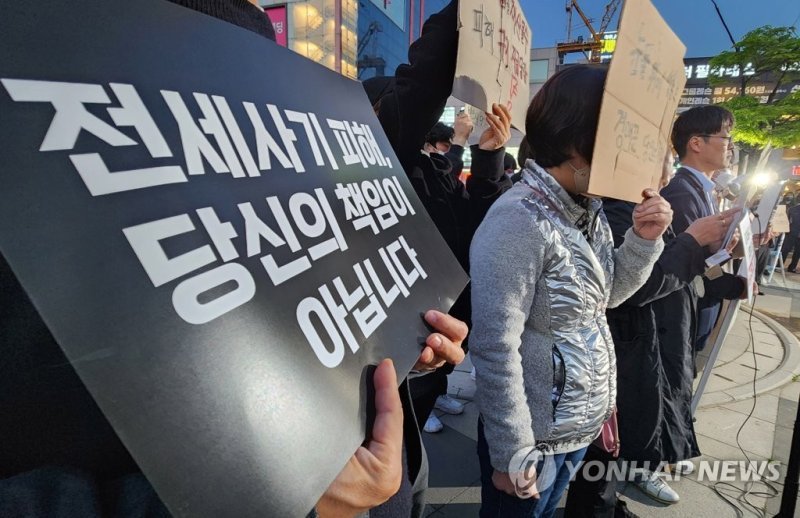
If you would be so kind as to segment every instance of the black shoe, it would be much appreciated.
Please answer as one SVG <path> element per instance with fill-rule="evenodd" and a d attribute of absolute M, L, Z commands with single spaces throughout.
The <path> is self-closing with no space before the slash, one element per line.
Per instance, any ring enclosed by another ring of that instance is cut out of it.
<path fill-rule="evenodd" d="M 629 509 L 624 501 L 618 498 L 616 504 L 614 512 L 614 518 L 640 518 Z"/>

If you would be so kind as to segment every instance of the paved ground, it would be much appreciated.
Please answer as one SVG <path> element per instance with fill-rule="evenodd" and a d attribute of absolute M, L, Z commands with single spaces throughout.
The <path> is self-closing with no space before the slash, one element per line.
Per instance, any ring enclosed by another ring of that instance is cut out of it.
<path fill-rule="evenodd" d="M 800 275 L 787 274 L 784 282 L 779 273 L 754 302 L 755 312 L 742 308 L 722 348 L 696 415 L 696 429 L 704 460 L 736 460 L 774 460 L 781 463 L 781 472 L 787 461 L 800 390 L 800 321 Z M 477 410 L 472 400 L 474 384 L 469 376 L 470 364 L 468 360 L 450 376 L 449 392 L 466 403 L 464 415 L 440 417 L 446 428 L 439 434 L 423 434 L 431 465 L 428 517 L 477 517 L 480 504 L 479 470 L 475 449 Z M 681 496 L 681 502 L 668 508 L 647 497 L 631 484 L 619 486 L 619 490 L 632 510 L 641 517 L 736 517 L 738 512 L 715 492 L 713 482 L 699 479 L 696 473 L 670 483 Z M 767 498 L 773 491 L 757 483 L 746 498 L 754 507 L 738 502 L 744 516 L 757 516 L 756 512 L 765 512 L 769 516 L 776 515 L 780 505 L 780 496 Z M 742 491 L 716 486 L 734 502 Z M 774 484 L 775 492 L 782 491 L 782 481 Z"/>

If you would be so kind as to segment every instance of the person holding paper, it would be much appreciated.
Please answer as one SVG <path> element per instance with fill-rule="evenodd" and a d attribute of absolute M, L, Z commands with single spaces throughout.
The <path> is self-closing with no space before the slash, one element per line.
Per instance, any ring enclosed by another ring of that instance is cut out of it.
<path fill-rule="evenodd" d="M 663 463 L 672 464 L 700 455 L 691 415 L 693 367 L 692 344 L 693 333 L 692 320 L 697 297 L 692 287 L 692 280 L 705 271 L 706 249 L 720 249 L 728 228 L 720 223 L 719 215 L 711 215 L 694 221 L 684 232 L 676 236 L 669 229 L 664 235 L 665 247 L 645 284 L 621 305 L 606 312 L 616 352 L 618 389 L 617 404 L 620 445 L 619 457 L 627 463 L 636 462 L 637 467 L 654 470 Z M 623 508 L 625 503 L 616 499 L 615 482 L 605 479 L 588 481 L 582 469 L 570 485 L 565 515 L 574 518 L 595 518 L 614 515 L 616 507 Z M 613 233 L 615 246 L 620 248 L 632 223 L 633 203 L 617 200 L 604 200 L 604 210 Z M 644 492 L 665 505 L 679 502 L 679 494 L 655 473 L 645 472 L 636 485 Z M 590 446 L 585 459 L 611 464 L 615 459 L 597 447 Z M 662 176 L 662 187 L 668 184 L 672 170 L 670 159 Z M 737 208 L 721 213 L 727 219 L 733 219 L 741 210 Z"/>
<path fill-rule="evenodd" d="M 394 76 L 371 78 L 363 82 L 364 89 L 402 167 L 432 220 L 463 268 L 469 271 L 469 247 L 475 230 L 494 201 L 512 185 L 503 170 L 504 145 L 510 137 L 510 113 L 507 107 L 495 103 L 485 117 L 489 127 L 481 134 L 478 144 L 471 146 L 472 158 L 471 175 L 465 185 L 454 177 L 451 164 L 447 158 L 437 153 L 422 153 L 426 135 L 440 118 L 452 89 L 456 67 L 458 44 L 458 2 L 453 0 L 441 11 L 431 16 L 424 24 L 420 38 L 411 45 L 408 54 L 408 64 L 399 65 Z M 412 379 L 410 385 L 416 417 L 421 423 L 425 423 L 439 396 L 446 395 L 449 366 L 432 374 Z M 450 314 L 470 324 L 470 297 L 468 286 L 450 310 Z"/>
<path fill-rule="evenodd" d="M 88 518 L 104 516 L 160 518 L 171 516 L 81 381 L 19 283 L 4 258 L 0 255 L 0 326 L 0 350 L 4 359 L 0 366 L 0 517 L 77 516 Z M 310 517 L 353 517 L 392 498 L 398 491 L 406 462 L 403 458 L 404 412 L 395 372 L 390 359 L 378 365 L 374 378 L 376 415 L 372 441 L 359 448 L 320 500 Z M 416 369 L 434 369 L 448 361 L 457 363 L 464 359 L 460 344 L 467 332 L 465 324 L 439 311 L 427 311 L 425 318 L 435 331 L 429 335 Z M 398 496 L 409 501 L 396 506 L 407 511 L 376 516 L 409 517 L 410 493 Z"/>
<path fill-rule="evenodd" d="M 711 178 L 715 171 L 726 168 L 729 164 L 733 145 L 731 133 L 735 122 L 732 113 L 722 107 L 711 105 L 693 108 L 682 113 L 675 121 L 672 132 L 672 142 L 681 164 L 672 181 L 660 192 L 672 206 L 674 211 L 673 230 L 676 234 L 682 233 L 697 219 L 719 213 L 718 205 L 714 200 L 713 194 L 715 185 Z M 696 289 L 700 290 L 696 322 L 696 335 L 694 346 L 696 351 L 702 350 L 716 322 L 722 299 L 735 299 L 745 296 L 747 292 L 746 281 L 731 274 L 723 273 L 712 279 L 704 275 L 695 282 Z M 734 220 L 721 218 L 721 224 L 731 225 Z M 718 250 L 707 250 L 711 254 Z M 744 215 L 738 214 L 739 219 Z"/>
<path fill-rule="evenodd" d="M 533 159 L 526 162 L 523 179 L 493 205 L 474 237 L 470 255 L 473 297 L 472 356 L 477 378 L 476 401 L 481 413 L 478 429 L 478 453 L 481 467 L 482 517 L 551 517 L 574 469 L 613 411 L 616 397 L 616 364 L 611 336 L 604 310 L 624 302 L 644 283 L 663 248 L 662 235 L 672 219 L 669 205 L 651 189 L 642 194 L 647 198 L 633 210 L 633 225 L 620 249 L 614 249 L 611 231 L 605 217 L 600 200 L 586 196 L 597 127 L 607 70 L 601 67 L 578 65 L 562 70 L 549 79 L 530 103 L 526 119 L 527 138 Z"/>
<path fill-rule="evenodd" d="M 469 113 L 462 109 L 457 114 L 452 128 L 448 127 L 450 135 L 446 142 L 441 141 L 435 142 L 431 142 L 426 136 L 426 141 L 436 148 L 432 151 L 442 152 L 452 165 L 452 175 L 458 180 L 463 171 L 463 157 L 465 148 L 469 137 L 473 130 L 473 123 Z"/>
<path fill-rule="evenodd" d="M 0 257 L 0 375 L 0 516 L 169 517 L 169 513 L 78 376 L 2 255 Z M 413 507 L 412 484 L 418 479 L 427 482 L 420 438 L 413 417 L 407 383 L 398 384 L 390 359 L 377 366 L 374 378 L 376 417 L 371 441 L 358 449 L 308 516 L 350 518 L 371 509 L 370 516 L 404 518 L 423 515 L 424 503 Z M 431 328 L 414 369 L 427 372 L 464 359 L 461 345 L 467 334 L 466 324 L 449 315 L 430 309 L 423 317 Z M 233 24 L 272 40 L 276 39 L 271 23 L 254 1 L 170 0 L 175 3 Z M 287 452 L 287 462 L 292 462 L 291 452 Z M 410 344 L 418 338 L 408 335 Z M 281 465 L 271 467 L 279 472 Z"/>

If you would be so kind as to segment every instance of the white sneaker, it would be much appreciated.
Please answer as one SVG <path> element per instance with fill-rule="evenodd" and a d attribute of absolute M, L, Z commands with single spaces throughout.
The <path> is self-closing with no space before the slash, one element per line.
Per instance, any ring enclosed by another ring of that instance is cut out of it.
<path fill-rule="evenodd" d="M 476 371 L 475 367 L 472 367 L 470 374 L 470 378 L 474 381 L 476 381 Z"/>
<path fill-rule="evenodd" d="M 678 494 L 660 477 L 656 474 L 650 472 L 646 472 L 643 479 L 635 482 L 636 487 L 637 487 L 648 496 L 659 502 L 669 505 L 679 502 L 680 498 Z"/>
<path fill-rule="evenodd" d="M 688 475 L 694 472 L 695 468 L 694 463 L 690 460 L 683 460 L 671 465 L 671 471 L 678 474 L 683 475 Z"/>
<path fill-rule="evenodd" d="M 437 398 L 434 408 L 451 415 L 457 415 L 463 413 L 465 405 L 445 394 Z"/>
<path fill-rule="evenodd" d="M 433 412 L 431 412 L 423 428 L 425 432 L 430 433 L 435 433 L 440 432 L 443 428 L 443 424 Z"/>

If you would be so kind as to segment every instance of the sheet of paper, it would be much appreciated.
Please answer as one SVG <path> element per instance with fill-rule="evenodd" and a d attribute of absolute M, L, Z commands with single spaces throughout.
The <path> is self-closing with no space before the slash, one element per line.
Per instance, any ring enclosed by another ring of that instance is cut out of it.
<path fill-rule="evenodd" d="M 790 231 L 790 222 L 788 217 L 786 205 L 779 205 L 776 209 L 775 213 L 772 220 L 772 227 L 773 232 L 778 233 L 785 233 Z"/>
<path fill-rule="evenodd" d="M 747 284 L 747 297 L 748 303 L 752 305 L 754 298 L 754 286 L 756 279 L 756 270 L 757 264 L 753 242 L 753 235 L 751 231 L 750 223 L 748 219 L 743 219 L 739 226 L 741 237 L 740 243 L 743 245 L 744 251 L 741 263 L 737 275 L 745 279 Z"/>
<path fill-rule="evenodd" d="M 772 184 L 765 188 L 761 196 L 755 211 L 756 218 L 753 220 L 751 229 L 754 236 L 767 231 L 767 227 L 775 212 L 780 196 L 783 191 L 785 181 L 780 181 Z"/>

